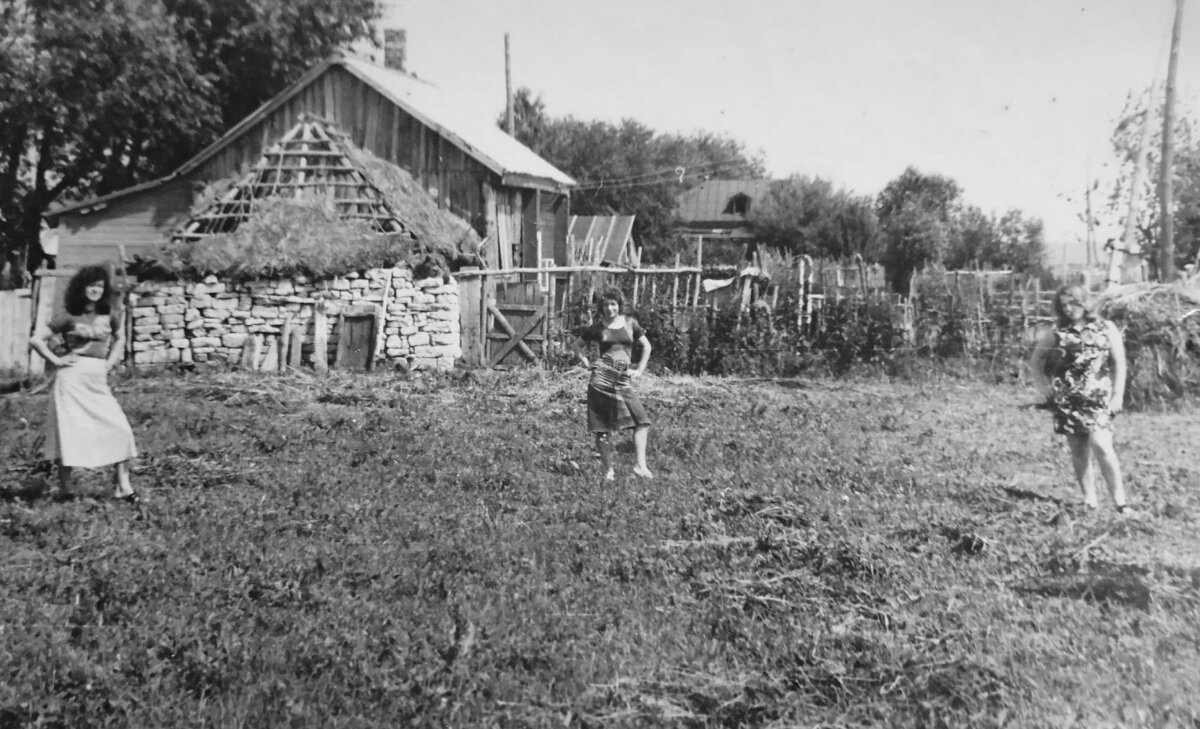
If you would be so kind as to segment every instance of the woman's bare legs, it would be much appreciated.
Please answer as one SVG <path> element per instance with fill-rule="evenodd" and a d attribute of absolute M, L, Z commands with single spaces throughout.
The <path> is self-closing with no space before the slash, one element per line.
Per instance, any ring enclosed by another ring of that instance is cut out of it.
<path fill-rule="evenodd" d="M 1082 492 L 1085 506 L 1097 509 L 1098 503 L 1094 480 L 1094 472 L 1091 459 L 1091 439 L 1088 434 L 1080 435 L 1071 434 L 1067 436 L 1068 444 L 1070 449 L 1076 480 Z"/>
<path fill-rule="evenodd" d="M 606 432 L 598 432 L 595 434 L 596 442 L 596 447 L 601 457 L 602 466 L 604 470 L 604 479 L 609 481 L 613 480 L 615 476 L 612 459 L 613 453 L 613 448 L 611 440 L 611 434 Z"/>
<path fill-rule="evenodd" d="M 1126 495 L 1120 466 L 1113 443 L 1113 433 L 1108 430 L 1100 430 L 1092 433 L 1090 437 L 1091 452 L 1094 453 L 1114 504 L 1118 510 L 1123 510 L 1126 505 Z"/>
<path fill-rule="evenodd" d="M 649 426 L 643 425 L 635 427 L 634 436 L 634 440 L 637 464 L 633 472 L 637 475 L 644 478 L 652 478 L 653 474 L 649 469 L 646 460 L 646 456 L 648 441 L 648 434 Z"/>
<path fill-rule="evenodd" d="M 116 489 L 114 494 L 116 498 L 126 498 L 131 496 L 135 493 L 130 480 L 130 470 L 129 461 L 127 460 L 115 464 L 114 478 Z"/>

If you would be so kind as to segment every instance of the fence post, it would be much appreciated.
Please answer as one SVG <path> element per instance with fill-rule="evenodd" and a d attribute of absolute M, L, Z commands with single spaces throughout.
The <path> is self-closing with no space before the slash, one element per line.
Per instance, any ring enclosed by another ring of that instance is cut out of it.
<path fill-rule="evenodd" d="M 677 271 L 672 276 L 672 302 L 671 306 L 673 315 L 677 306 L 678 294 L 678 280 L 679 275 Z M 675 259 L 675 269 L 680 268 L 680 256 L 677 252 Z"/>
<path fill-rule="evenodd" d="M 480 270 L 476 267 L 465 267 L 459 271 L 460 334 L 462 349 L 462 361 L 469 366 L 480 366 L 483 360 L 482 349 L 483 339 L 482 324 L 483 320 L 482 303 L 482 294 L 484 274 L 474 275 Z"/>

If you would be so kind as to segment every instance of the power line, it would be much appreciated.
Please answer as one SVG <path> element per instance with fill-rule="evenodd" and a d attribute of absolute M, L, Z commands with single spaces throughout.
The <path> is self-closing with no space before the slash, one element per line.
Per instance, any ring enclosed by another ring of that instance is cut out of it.
<path fill-rule="evenodd" d="M 596 190 L 607 187 L 622 187 L 660 184 L 674 178 L 681 182 L 689 177 L 693 178 L 701 176 L 692 171 L 699 170 L 708 170 L 734 164 L 743 163 L 741 159 L 734 158 L 729 159 L 692 165 L 679 165 L 630 176 L 607 180 L 603 178 L 579 183 L 574 189 L 578 191 Z"/>

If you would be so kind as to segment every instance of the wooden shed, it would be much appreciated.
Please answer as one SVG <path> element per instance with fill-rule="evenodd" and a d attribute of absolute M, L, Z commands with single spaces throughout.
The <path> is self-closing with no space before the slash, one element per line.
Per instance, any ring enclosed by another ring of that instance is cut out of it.
<path fill-rule="evenodd" d="M 115 261 L 122 245 L 127 257 L 152 255 L 188 216 L 198 196 L 208 183 L 238 174 L 258 162 L 265 148 L 309 115 L 324 118 L 346 132 L 351 143 L 403 168 L 444 208 L 469 223 L 484 242 L 480 254 L 489 267 L 536 266 L 545 258 L 566 265 L 569 191 L 576 182 L 496 126 L 494 112 L 452 95 L 407 73 L 340 53 L 322 62 L 171 174 L 136 186 L 53 210 L 46 218 L 57 227 L 59 239 L 58 268 L 66 273 L 85 265 Z"/>

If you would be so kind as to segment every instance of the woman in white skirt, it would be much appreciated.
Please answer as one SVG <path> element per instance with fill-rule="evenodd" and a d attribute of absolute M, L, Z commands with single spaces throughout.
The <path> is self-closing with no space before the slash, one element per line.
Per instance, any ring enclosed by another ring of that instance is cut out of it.
<path fill-rule="evenodd" d="M 130 460 L 137 455 L 132 429 L 108 386 L 107 373 L 122 360 L 124 337 L 122 324 L 111 312 L 112 288 L 107 271 L 102 267 L 90 266 L 82 269 L 70 279 L 65 296 L 65 312 L 53 318 L 47 327 L 36 332 L 29 345 L 57 369 L 45 431 L 44 451 L 46 458 L 57 463 L 62 494 L 68 497 L 72 491 L 72 468 L 97 468 L 114 465 L 115 498 L 136 505 L 140 499 L 130 483 Z M 51 350 L 47 340 L 54 334 L 61 335 L 66 350 L 60 355 Z"/>

